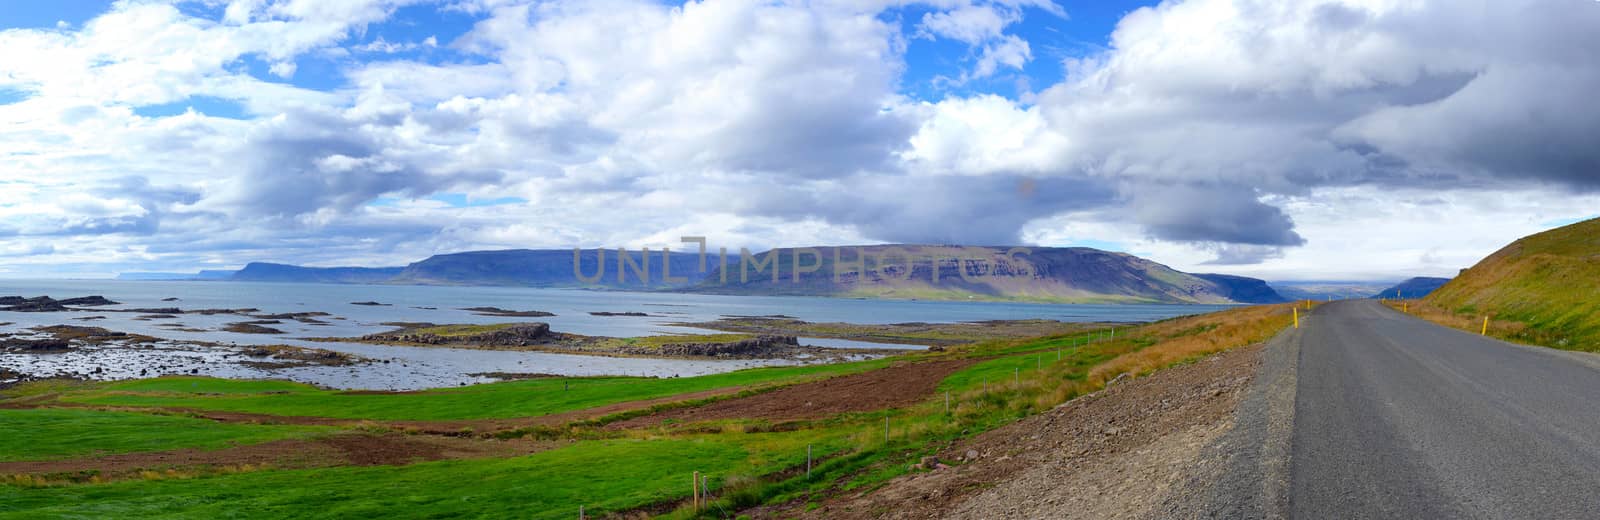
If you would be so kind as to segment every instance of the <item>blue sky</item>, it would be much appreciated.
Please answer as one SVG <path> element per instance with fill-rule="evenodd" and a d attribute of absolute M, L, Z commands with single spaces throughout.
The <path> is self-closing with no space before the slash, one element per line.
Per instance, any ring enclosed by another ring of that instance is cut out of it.
<path fill-rule="evenodd" d="M 1600 202 L 1593 135 L 1600 135 L 1600 65 L 1591 52 L 1600 45 L 1600 2 L 1420 0 L 1405 5 L 1361 0 L 1174 0 L 1167 2 L 1012 0 L 813 2 L 598 0 L 145 0 L 9 2 L 0 22 L 0 260 L 0 277 L 107 276 L 126 270 L 176 271 L 236 267 L 255 260 L 327 265 L 399 265 L 434 254 L 476 249 L 664 246 L 695 234 L 731 248 L 902 242 L 1086 246 L 1131 252 L 1183 269 L 1282 279 L 1391 279 L 1452 273 L 1517 237 L 1591 215 Z"/>
<path fill-rule="evenodd" d="M 1116 23 L 1131 10 L 1157 4 L 1153 1 L 1105 0 L 1101 1 L 1057 1 L 1067 14 L 1061 17 L 1034 7 L 1023 8 L 1025 16 L 1007 30 L 1029 42 L 1034 58 L 1022 69 L 987 78 L 954 84 L 947 80 L 960 77 L 974 57 L 972 50 L 957 41 L 924 37 L 911 37 L 904 59 L 907 69 L 901 83 L 905 94 L 934 101 L 949 95 L 995 94 L 1018 98 L 1021 84 L 1037 89 L 1058 82 L 1063 74 L 1062 60 L 1088 57 L 1104 51 Z M 484 17 L 426 2 L 399 7 L 385 20 L 353 31 L 348 43 L 354 46 L 384 42 L 395 44 L 416 43 L 431 37 L 439 41 L 440 47 L 379 54 L 358 52 L 348 56 L 304 55 L 295 60 L 298 69 L 292 78 L 278 78 L 267 71 L 270 64 L 254 56 L 243 56 L 232 66 L 264 81 L 280 82 L 308 89 L 328 91 L 349 85 L 344 73 L 349 64 L 375 60 L 403 59 L 438 64 L 476 61 L 474 56 L 453 51 L 448 44 L 467 34 Z M 109 9 L 113 2 L 101 0 L 62 0 L 47 2 L 17 2 L 7 6 L 5 15 L 0 17 L 0 29 L 56 29 L 61 22 L 69 29 L 80 26 Z M 140 108 L 143 115 L 160 116 L 180 114 L 190 107 L 207 115 L 241 118 L 241 107 L 220 98 L 197 97 L 191 100 Z M 883 12 L 882 18 L 900 22 L 907 34 L 915 34 L 923 16 L 938 11 L 930 6 L 912 5 Z M 206 19 L 221 18 L 223 6 L 193 2 L 179 4 L 184 12 Z M 0 91 L 0 103 L 8 96 Z"/>

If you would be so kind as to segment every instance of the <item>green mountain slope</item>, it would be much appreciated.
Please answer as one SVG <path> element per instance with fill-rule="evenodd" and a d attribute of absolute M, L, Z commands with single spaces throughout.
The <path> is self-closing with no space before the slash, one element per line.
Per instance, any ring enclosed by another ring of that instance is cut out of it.
<path fill-rule="evenodd" d="M 1457 313 L 1492 315 L 1495 319 L 1519 322 L 1531 329 L 1525 335 L 1530 341 L 1560 348 L 1600 352 L 1600 219 L 1593 219 L 1523 238 L 1489 256 L 1428 296 L 1426 301 Z"/>

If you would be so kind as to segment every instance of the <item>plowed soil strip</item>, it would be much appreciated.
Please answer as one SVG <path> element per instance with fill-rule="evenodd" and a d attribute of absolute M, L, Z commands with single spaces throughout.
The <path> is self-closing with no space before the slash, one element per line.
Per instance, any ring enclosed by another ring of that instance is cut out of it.
<path fill-rule="evenodd" d="M 378 420 L 305 416 L 272 415 L 246 412 L 219 411 L 180 407 L 132 407 L 63 402 L 0 403 L 0 409 L 74 408 L 113 411 L 169 413 L 228 423 L 330 426 L 380 425 L 415 433 L 454 434 L 468 428 L 475 432 L 491 432 L 535 426 L 558 426 L 573 422 L 593 419 L 619 413 L 650 408 L 657 405 L 686 401 L 693 401 L 736 394 L 749 388 L 740 386 L 707 390 L 652 399 L 625 402 L 534 417 L 496 419 L 428 420 Z"/>
<path fill-rule="evenodd" d="M 5 462 L 0 464 L 0 474 L 34 474 L 43 475 L 93 472 L 104 477 L 115 478 L 145 470 L 186 469 L 209 467 L 268 466 L 281 469 L 338 466 L 404 465 L 416 462 L 468 458 L 505 457 L 534 453 L 553 447 L 557 443 L 520 440 L 507 441 L 390 434 L 343 434 L 308 440 L 284 440 L 213 450 L 185 449 L 155 452 L 122 454 L 65 460 Z"/>
<path fill-rule="evenodd" d="M 655 426 L 669 420 L 688 422 L 727 419 L 760 419 L 776 421 L 822 418 L 841 413 L 873 411 L 901 407 L 916 403 L 932 395 L 944 378 L 979 361 L 975 359 L 956 360 L 901 364 L 878 370 L 794 385 L 748 397 L 714 402 L 698 407 L 674 409 L 609 424 L 607 429 L 622 429 Z"/>

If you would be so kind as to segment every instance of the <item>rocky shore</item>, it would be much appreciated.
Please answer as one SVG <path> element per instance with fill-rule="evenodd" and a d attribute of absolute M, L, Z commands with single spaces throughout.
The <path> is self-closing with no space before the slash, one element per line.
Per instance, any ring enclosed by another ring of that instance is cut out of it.
<path fill-rule="evenodd" d="M 383 333 L 368 335 L 361 338 L 363 342 L 401 343 L 440 346 L 452 345 L 461 346 L 475 345 L 486 347 L 525 347 L 555 343 L 564 339 L 563 335 L 552 333 L 547 323 L 525 323 L 483 332 L 454 335 L 447 335 L 428 331 L 439 327 L 429 324 Z"/>
<path fill-rule="evenodd" d="M 94 296 L 56 300 L 48 296 L 41 296 L 33 298 L 26 298 L 18 296 L 0 297 L 0 311 L 19 312 L 62 312 L 70 310 L 74 307 L 94 307 L 112 305 L 120 304 L 100 296 Z"/>
<path fill-rule="evenodd" d="M 747 339 L 725 342 L 683 343 L 669 343 L 658 346 L 644 347 L 620 347 L 618 351 L 629 354 L 731 358 L 750 358 L 783 357 L 802 347 L 795 336 L 781 336 L 765 335 Z"/>
<path fill-rule="evenodd" d="M 625 338 L 590 336 L 553 332 L 545 322 L 491 325 L 437 325 L 429 323 L 395 323 L 397 330 L 354 338 L 318 338 L 322 340 L 379 344 L 497 350 L 516 350 L 606 356 L 738 360 L 775 359 L 814 360 L 821 359 L 843 359 L 851 356 L 882 355 L 892 352 L 875 349 L 845 349 L 804 346 L 793 335 L 745 335 L 735 334 L 660 336 Z"/>
<path fill-rule="evenodd" d="M 503 309 L 496 307 L 472 307 L 459 310 L 468 311 L 481 316 L 508 317 L 551 317 L 556 315 L 549 312 L 533 310 L 527 311 L 518 311 Z"/>
<path fill-rule="evenodd" d="M 171 340 L 86 326 L 57 325 L 36 327 L 0 335 L 0 387 L 22 381 L 50 379 L 101 380 L 177 375 L 213 374 L 230 376 L 263 377 L 278 369 L 305 367 L 339 367 L 370 363 L 371 359 L 327 350 L 292 346 L 241 346 L 204 342 Z M 240 368 L 262 372 L 241 372 Z"/>

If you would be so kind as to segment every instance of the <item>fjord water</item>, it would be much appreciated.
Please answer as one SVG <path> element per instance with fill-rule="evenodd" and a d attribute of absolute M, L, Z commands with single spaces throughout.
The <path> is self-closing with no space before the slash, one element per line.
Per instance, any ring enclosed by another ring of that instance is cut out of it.
<path fill-rule="evenodd" d="M 315 341 L 306 338 L 358 336 L 393 329 L 384 322 L 479 323 L 542 321 L 558 332 L 619 337 L 708 332 L 672 323 L 710 321 L 726 316 L 784 315 L 807 321 L 865 323 L 950 322 L 1039 318 L 1075 322 L 1109 321 L 1139 322 L 1214 311 L 1225 306 L 1201 305 L 1081 305 L 972 302 L 872 300 L 795 297 L 733 296 L 525 288 L 299 284 L 286 283 L 77 280 L 0 280 L 0 296 L 50 296 L 56 299 L 100 294 L 122 305 L 65 313 L 0 312 L 0 332 L 18 332 L 30 327 L 61 324 L 88 325 L 176 340 L 240 344 L 285 344 L 323 348 L 391 362 L 353 367 L 303 367 L 266 372 L 211 362 L 194 366 L 198 373 L 226 377 L 280 377 L 340 388 L 408 389 L 488 381 L 473 373 L 500 372 L 593 375 L 689 376 L 785 362 L 781 361 L 664 360 L 596 357 L 542 353 L 399 347 Z M 271 327 L 287 332 L 282 335 L 241 334 L 219 331 L 228 323 L 251 320 L 245 316 L 184 314 L 175 319 L 137 321 L 138 313 L 107 312 L 116 309 L 168 307 L 187 310 L 255 308 L 267 314 L 323 311 L 332 314 L 322 326 L 286 320 Z M 175 361 L 101 351 L 76 356 L 128 356 L 103 373 L 106 378 L 136 377 L 145 364 Z M 75 363 L 71 355 L 0 354 L 0 366 L 40 370 L 37 363 Z M 483 317 L 460 309 L 469 307 L 498 307 L 515 311 L 544 310 L 557 316 L 534 318 Z M 805 337 L 802 343 L 829 347 L 894 346 Z M 590 315 L 601 312 L 645 312 L 648 317 Z M 172 330 L 158 325 L 176 323 L 201 332 Z M 361 306 L 353 302 L 378 302 L 384 306 Z"/>

